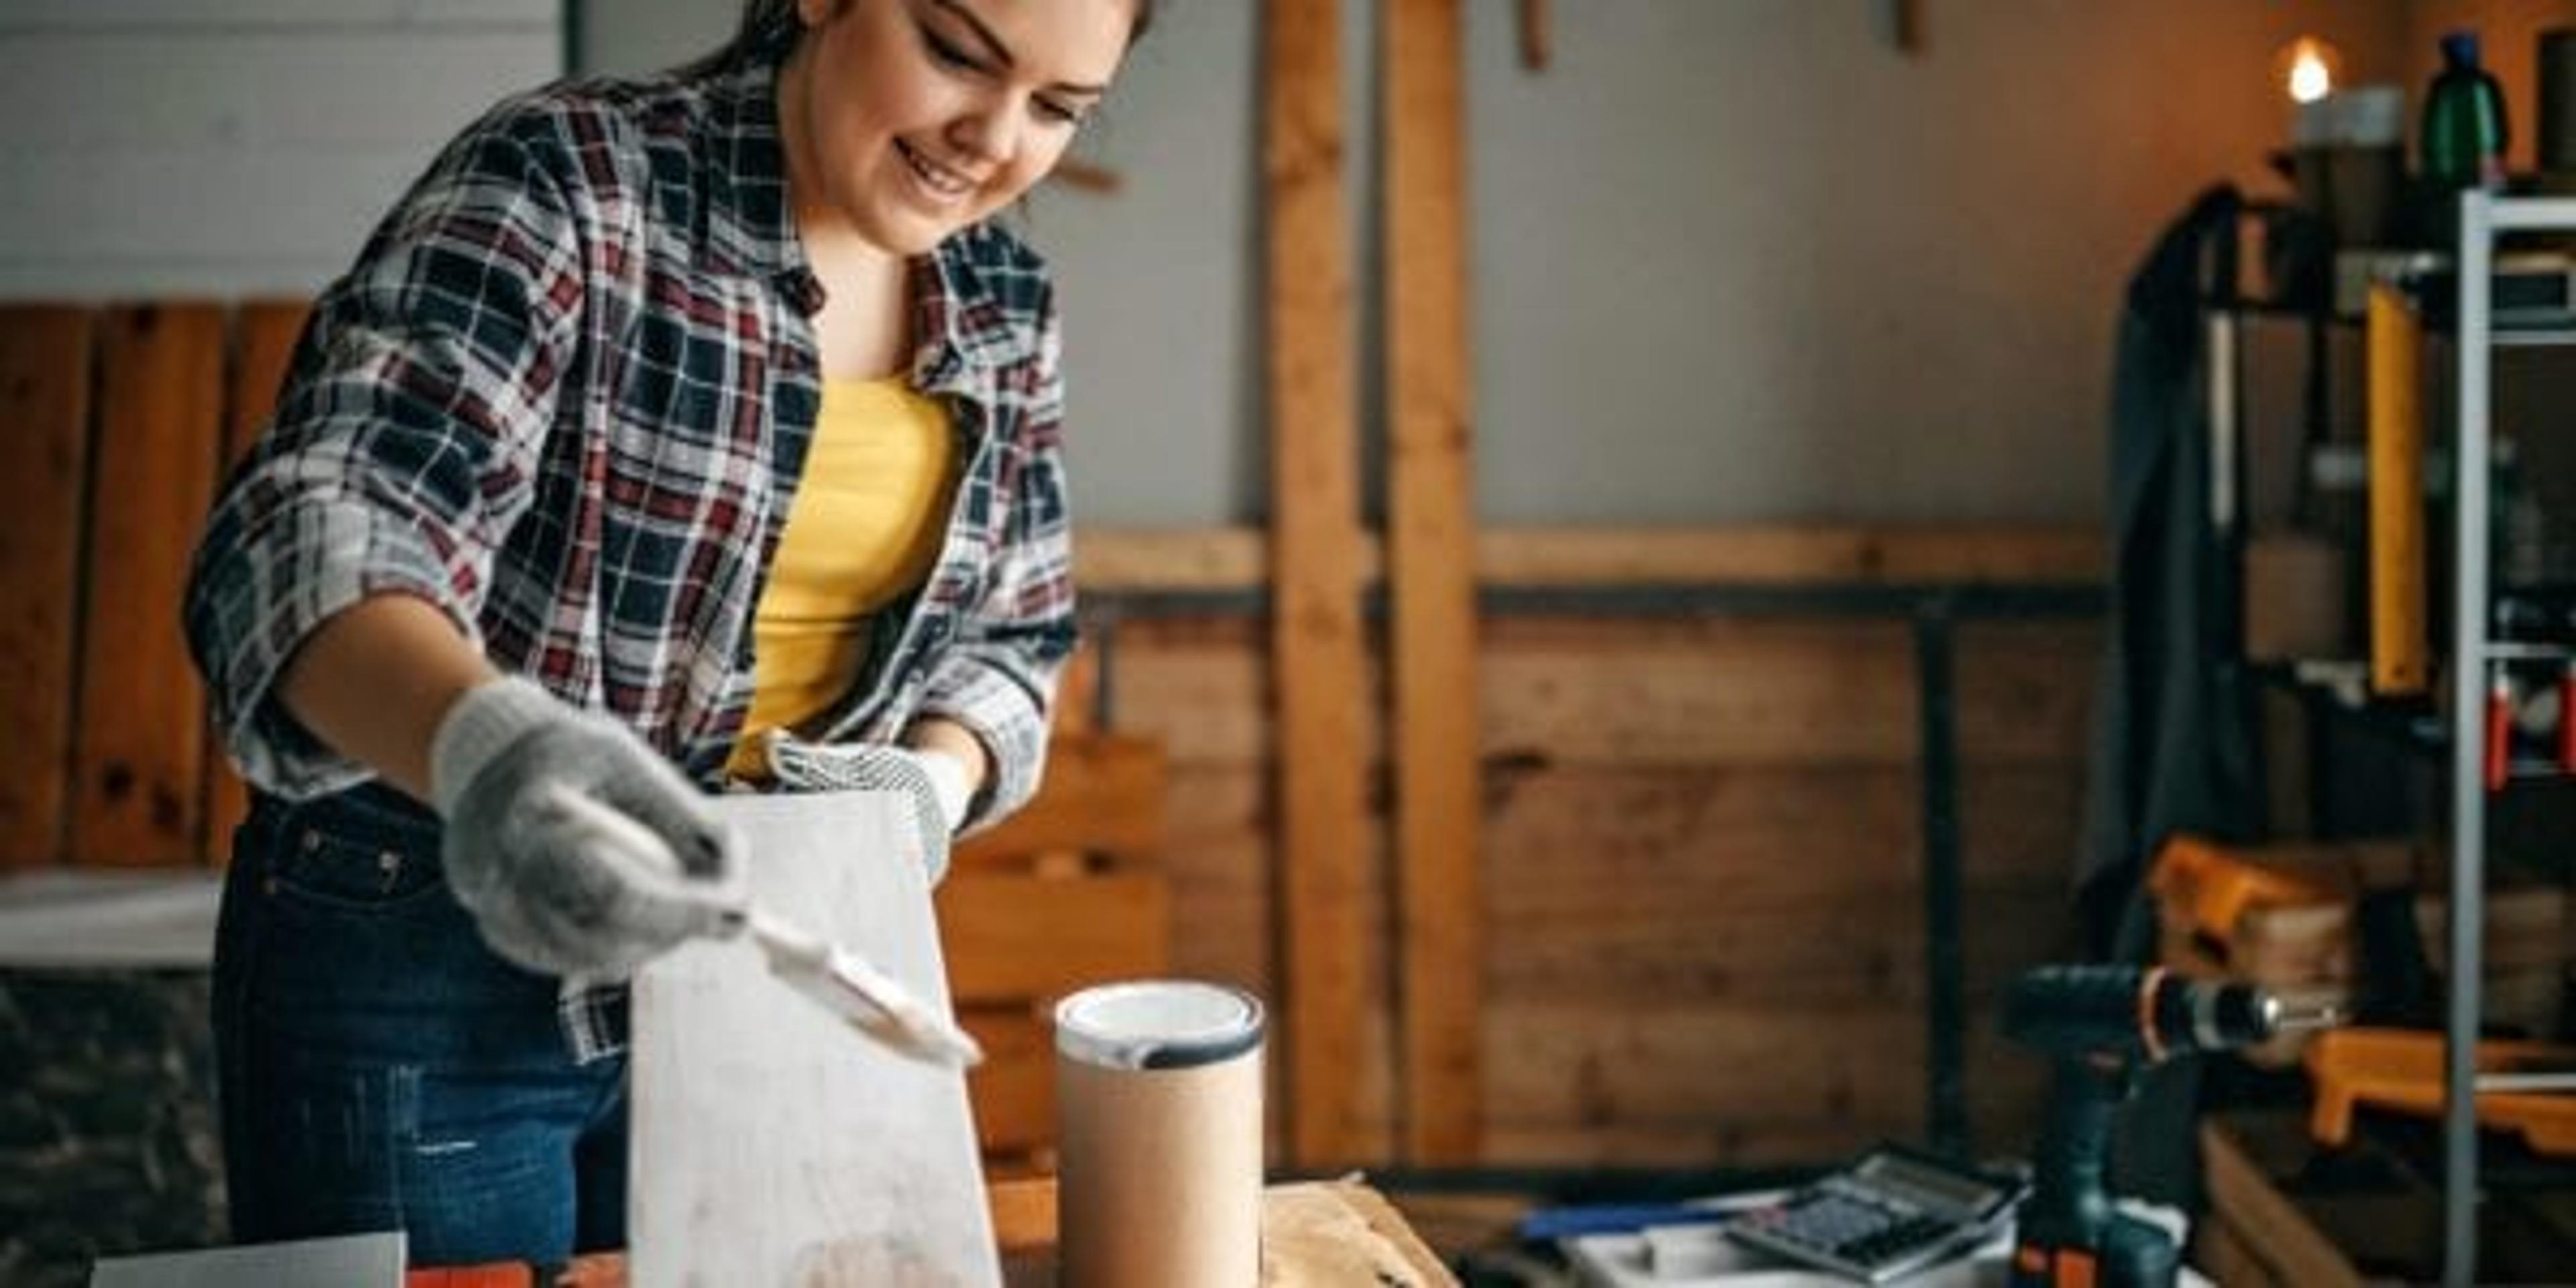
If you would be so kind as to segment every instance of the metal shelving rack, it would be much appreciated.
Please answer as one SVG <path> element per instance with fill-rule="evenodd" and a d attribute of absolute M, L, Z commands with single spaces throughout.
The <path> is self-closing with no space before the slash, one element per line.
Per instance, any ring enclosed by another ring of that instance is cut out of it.
<path fill-rule="evenodd" d="M 2477 1264 L 2478 1137 L 2475 1116 L 2475 1042 L 2480 1023 L 2485 889 L 2486 796 L 2482 723 L 2491 673 L 2506 652 L 2489 641 L 2492 353 L 2500 343 L 2492 324 L 2492 276 L 2497 238 L 2514 232 L 2576 231 L 2576 198 L 2508 198 L 2472 191 L 2461 198 L 2458 267 L 2453 648 L 2450 709 L 2452 897 L 2449 902 L 2447 1011 L 2444 1065 L 2443 1283 L 2471 1285 Z M 2538 343 L 2539 337 L 2508 336 L 2502 343 Z M 2576 336 L 2551 332 L 2552 341 L 2576 343 Z"/>

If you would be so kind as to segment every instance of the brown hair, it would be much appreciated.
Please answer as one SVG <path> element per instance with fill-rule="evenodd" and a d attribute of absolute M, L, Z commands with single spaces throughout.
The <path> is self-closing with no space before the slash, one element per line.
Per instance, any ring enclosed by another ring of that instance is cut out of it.
<path fill-rule="evenodd" d="M 687 73 L 706 73 L 760 58 L 780 59 L 792 48 L 802 29 L 794 0 L 745 0 L 743 11 L 736 33 L 725 45 L 686 66 Z M 1135 8 L 1129 39 L 1131 45 L 1145 35 L 1154 15 L 1155 0 L 1133 0 Z"/>

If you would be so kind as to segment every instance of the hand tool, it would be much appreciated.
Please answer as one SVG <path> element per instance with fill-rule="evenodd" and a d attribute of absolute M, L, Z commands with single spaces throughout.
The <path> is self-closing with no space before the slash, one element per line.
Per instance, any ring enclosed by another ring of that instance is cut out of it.
<path fill-rule="evenodd" d="M 935 1064 L 962 1068 L 980 1063 L 983 1053 L 974 1039 L 948 1017 L 858 953 L 815 936 L 769 910 L 745 904 L 738 921 L 762 951 L 772 975 L 851 1025 L 903 1055 Z M 683 872 L 676 856 L 658 834 L 612 807 L 569 787 L 556 787 L 541 797 L 539 803 L 590 833 L 604 853 L 651 881 L 668 884 Z"/>
<path fill-rule="evenodd" d="M 2161 969 L 2102 965 L 2052 965 L 2033 969 L 2018 980 L 2007 999 L 2005 1034 L 2054 1057 L 2057 1069 L 2037 1157 L 2033 1190 L 2020 1211 L 2008 1282 L 2014 1288 L 2168 1288 L 2178 1279 L 2179 1249 L 2161 1226 L 2116 1211 L 2103 1177 L 2116 1110 L 2132 1090 L 2136 1071 L 2168 1058 L 2251 1045 L 2284 1031 L 2324 1027 L 2341 1019 L 2333 1002 L 2284 1001 L 2250 984 L 2189 980 Z"/>

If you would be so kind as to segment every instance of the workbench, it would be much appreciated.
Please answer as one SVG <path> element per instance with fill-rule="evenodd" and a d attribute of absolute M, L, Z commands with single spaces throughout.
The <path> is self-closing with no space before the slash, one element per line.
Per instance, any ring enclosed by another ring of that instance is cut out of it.
<path fill-rule="evenodd" d="M 1391 1204 L 1364 1183 L 1348 1181 L 1279 1183 L 1264 1192 L 1264 1288 L 1321 1288 L 1355 1282 L 1403 1288 L 1434 1288 L 1457 1283 Z M 1007 1288 L 1036 1288 L 1056 1282 L 1057 1186 L 1052 1177 L 991 1182 L 988 1188 Z M 626 1282 L 624 1257 L 613 1253 L 586 1257 L 549 1279 L 525 1264 L 412 1270 L 404 1288 L 534 1288 L 542 1282 L 556 1288 L 623 1288 Z"/>

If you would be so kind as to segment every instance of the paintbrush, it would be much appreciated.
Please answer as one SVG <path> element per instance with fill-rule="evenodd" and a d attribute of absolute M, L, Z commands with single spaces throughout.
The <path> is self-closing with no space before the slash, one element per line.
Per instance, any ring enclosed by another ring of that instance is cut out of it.
<path fill-rule="evenodd" d="M 827 941 L 758 906 L 745 906 L 741 924 L 761 950 L 771 974 L 847 1023 L 906 1056 L 940 1065 L 962 1068 L 980 1063 L 983 1053 L 974 1039 L 947 1016 L 858 953 Z M 619 810 L 565 785 L 547 787 L 537 802 L 595 840 L 599 852 L 653 882 L 686 881 L 677 855 L 659 835 Z"/>

